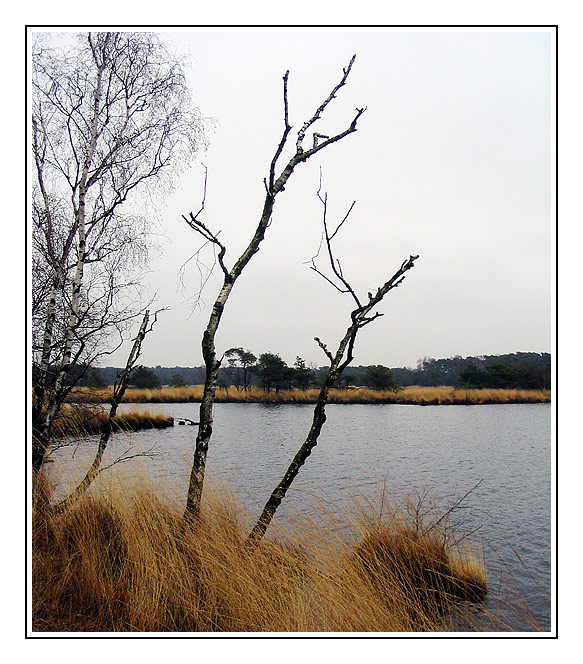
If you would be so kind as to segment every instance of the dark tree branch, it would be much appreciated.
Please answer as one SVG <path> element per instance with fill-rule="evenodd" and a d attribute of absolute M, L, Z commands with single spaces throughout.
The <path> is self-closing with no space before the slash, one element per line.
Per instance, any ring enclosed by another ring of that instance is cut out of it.
<path fill-rule="evenodd" d="M 314 337 L 314 341 L 315 340 L 326 355 L 332 364 L 333 361 L 334 363 L 334 358 L 332 354 L 329 351 L 327 347 L 318 337 Z"/>
<path fill-rule="evenodd" d="M 188 218 L 184 214 L 182 217 L 190 227 L 197 232 L 209 243 L 215 245 L 218 249 L 217 259 L 222 271 L 227 279 L 229 276 L 229 271 L 224 262 L 224 257 L 226 253 L 226 247 L 222 244 L 218 238 L 219 231 L 215 234 L 201 221 L 197 218 L 204 211 L 206 200 L 208 168 L 202 163 L 205 170 L 203 196 L 200 209 L 195 216 L 191 211 Z M 197 251 L 195 256 L 199 253 Z"/>
<path fill-rule="evenodd" d="M 276 164 L 282 152 L 287 141 L 288 135 L 292 128 L 289 124 L 288 117 L 288 105 L 287 86 L 289 74 L 289 69 L 285 74 L 283 78 L 284 119 L 284 130 L 282 138 L 276 150 L 270 166 L 269 187 L 266 187 L 267 191 L 273 191 L 274 185 Z"/>
<path fill-rule="evenodd" d="M 350 293 L 359 308 L 361 305 L 360 300 L 348 281 L 344 278 L 339 260 L 335 260 L 332 250 L 331 241 L 348 218 L 357 201 L 353 202 L 343 219 L 337 226 L 331 236 L 328 231 L 327 220 L 327 193 L 321 194 L 322 178 L 322 173 L 320 168 L 320 176 L 319 187 L 316 194 L 323 207 L 323 240 L 326 245 L 329 261 L 333 274 L 342 285 L 340 286 L 318 269 L 314 261 L 318 256 L 320 251 L 320 247 L 317 254 L 311 260 L 311 268 L 317 273 L 325 279 L 338 290 L 343 293 Z"/>
<path fill-rule="evenodd" d="M 332 249 L 331 240 L 346 220 L 354 204 L 330 237 L 326 222 L 326 196 L 322 197 L 319 189 L 317 194 L 324 207 L 323 223 L 325 240 L 333 276 L 329 278 L 315 267 L 315 259 L 318 254 L 312 259 L 312 268 L 340 291 L 350 293 L 358 306 L 350 313 L 351 322 L 339 344 L 336 353 L 332 354 L 324 343 L 317 336 L 315 339 L 330 361 L 330 366 L 322 382 L 314 411 L 312 424 L 305 441 L 294 457 L 282 479 L 272 492 L 247 540 L 249 546 L 255 546 L 264 535 L 275 513 L 300 470 L 316 445 L 326 418 L 325 407 L 327 403 L 329 391 L 352 361 L 355 341 L 359 330 L 384 314 L 372 311 L 389 291 L 401 284 L 407 271 L 412 268 L 418 256 L 410 256 L 393 276 L 378 289 L 375 295 L 369 294 L 369 301 L 362 305 L 353 288 L 343 275 Z M 342 284 L 343 288 L 334 283 L 334 278 Z"/>
<path fill-rule="evenodd" d="M 339 83 L 333 88 L 331 92 L 322 104 L 318 108 L 310 119 L 306 121 L 299 131 L 296 143 L 296 152 L 305 154 L 302 147 L 302 143 L 306 133 L 310 126 L 314 124 L 320 118 L 326 107 L 335 97 L 337 92 L 345 85 L 350 72 L 357 55 L 353 55 L 347 67 L 343 68 L 343 75 Z M 342 137 L 340 135 L 321 144 L 317 149 L 309 150 L 312 154 L 331 142 L 338 140 Z M 350 128 L 356 127 L 356 121 L 363 111 L 361 110 L 351 124 Z"/>
<path fill-rule="evenodd" d="M 120 463 L 126 462 L 133 459 L 145 457 L 149 458 L 153 458 L 157 456 L 162 456 L 163 453 L 156 451 L 158 449 L 157 446 L 152 446 L 151 448 L 129 455 L 128 453 L 131 448 L 129 448 L 111 463 L 99 469 L 99 474 Z"/>

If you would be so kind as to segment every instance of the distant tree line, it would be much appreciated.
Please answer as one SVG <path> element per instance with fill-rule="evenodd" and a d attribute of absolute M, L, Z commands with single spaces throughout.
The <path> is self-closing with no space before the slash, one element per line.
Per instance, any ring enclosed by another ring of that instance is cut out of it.
<path fill-rule="evenodd" d="M 389 368 L 382 365 L 355 366 L 343 375 L 339 383 L 339 387 L 364 386 L 376 389 L 394 389 L 398 386 L 420 385 L 425 386 L 448 385 L 452 386 L 536 389 L 551 389 L 551 356 L 547 353 L 518 352 L 514 354 L 467 357 L 456 356 L 445 359 L 424 358 L 418 361 L 416 368 Z M 234 348 L 227 351 L 217 380 L 220 386 L 242 389 L 253 386 L 262 388 L 268 391 L 294 388 L 305 389 L 318 385 L 325 369 L 307 364 L 299 355 L 291 367 L 279 355 L 268 351 L 257 356 L 248 350 Z M 178 386 L 203 384 L 205 374 L 204 367 L 163 367 L 159 366 L 149 368 L 141 366 L 134 370 L 131 383 L 134 387 L 151 388 L 166 385 Z M 110 367 L 87 369 L 80 366 L 73 370 L 77 385 L 100 387 L 113 384 L 121 369 Z"/>
<path fill-rule="evenodd" d="M 479 356 L 463 358 L 459 356 L 443 359 L 424 358 L 418 362 L 416 369 L 393 369 L 396 382 L 403 386 L 410 385 L 436 386 L 441 385 L 481 387 L 517 388 L 530 389 L 551 389 L 551 355 L 547 353 L 518 352 L 513 354 Z"/>

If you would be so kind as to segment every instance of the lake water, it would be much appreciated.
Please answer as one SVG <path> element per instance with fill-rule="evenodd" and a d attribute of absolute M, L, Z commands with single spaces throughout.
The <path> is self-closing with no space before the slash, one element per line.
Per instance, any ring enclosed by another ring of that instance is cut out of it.
<path fill-rule="evenodd" d="M 359 405 L 328 405 L 328 418 L 317 446 L 299 474 L 275 518 L 283 522 L 298 510 L 309 511 L 315 499 L 328 501 L 338 509 L 351 509 L 355 499 L 366 499 L 379 508 L 383 491 L 399 503 L 428 493 L 433 501 L 444 510 L 479 483 L 453 515 L 476 551 L 485 557 L 489 587 L 488 607 L 515 631 L 531 631 L 535 620 L 543 631 L 551 630 L 551 404 L 545 404 L 465 406 Z M 207 462 L 207 478 L 227 485 L 256 517 L 273 489 L 278 483 L 310 427 L 313 409 L 312 405 L 215 404 L 214 427 Z M 197 426 L 176 426 L 170 429 L 115 435 L 110 442 L 104 463 L 109 463 L 132 445 L 132 452 L 156 446 L 159 455 L 151 459 L 136 459 L 115 467 L 146 474 L 166 493 L 185 500 Z M 65 469 L 72 483 L 78 478 L 72 466 L 84 466 L 94 450 L 94 440 L 57 450 L 49 467 L 54 477 Z M 198 420 L 198 403 L 177 404 L 126 404 L 123 409 L 140 409 Z M 524 605 L 530 619 L 518 617 L 514 608 Z M 498 623 L 484 629 L 505 629 Z"/>

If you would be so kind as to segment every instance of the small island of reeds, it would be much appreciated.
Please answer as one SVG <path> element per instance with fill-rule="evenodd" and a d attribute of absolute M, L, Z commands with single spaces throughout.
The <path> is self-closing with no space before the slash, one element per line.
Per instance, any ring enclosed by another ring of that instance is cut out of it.
<path fill-rule="evenodd" d="M 100 433 L 104 428 L 108 419 L 107 410 L 85 403 L 64 404 L 53 426 L 53 433 L 57 438 L 69 435 L 88 435 Z M 161 414 L 151 414 L 147 411 L 138 412 L 134 411 L 130 411 L 115 415 L 113 421 L 113 432 L 124 431 L 130 432 L 146 429 L 161 429 L 174 426 L 174 419 Z"/>

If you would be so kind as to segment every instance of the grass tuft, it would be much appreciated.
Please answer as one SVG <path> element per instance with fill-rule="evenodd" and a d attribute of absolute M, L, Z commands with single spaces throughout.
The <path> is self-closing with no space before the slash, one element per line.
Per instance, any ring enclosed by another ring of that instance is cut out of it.
<path fill-rule="evenodd" d="M 431 629 L 434 615 L 444 615 L 456 600 L 479 601 L 485 598 L 487 589 L 484 569 L 472 561 L 469 565 L 455 560 L 447 550 L 444 539 L 435 533 L 421 534 L 408 525 L 391 523 L 390 527 L 381 526 L 365 535 L 356 547 L 350 559 L 350 566 L 391 611 L 404 612 L 409 620 L 411 629 Z"/>
<path fill-rule="evenodd" d="M 359 532 L 348 528 L 326 532 L 306 520 L 299 536 L 276 530 L 256 547 L 244 546 L 251 521 L 226 492 L 206 495 L 201 522 L 195 527 L 182 519 L 182 507 L 169 504 L 142 483 L 139 488 L 111 489 L 106 494 L 85 496 L 69 512 L 56 516 L 33 515 L 33 630 L 43 632 L 355 632 L 430 631 L 450 629 L 447 615 L 460 598 L 476 601 L 485 596 L 485 572 L 479 563 L 445 547 L 439 533 L 420 537 L 399 522 L 367 527 Z"/>

